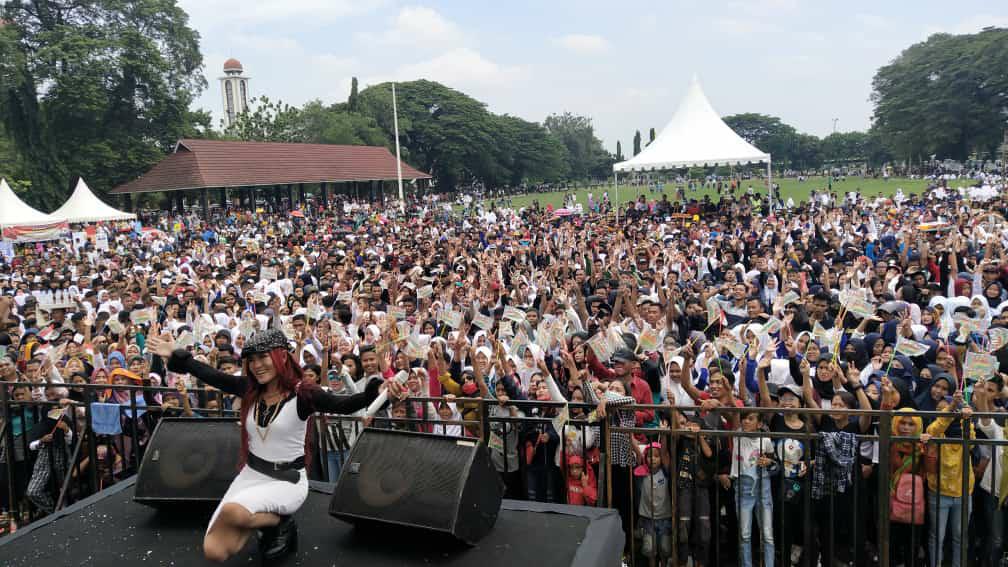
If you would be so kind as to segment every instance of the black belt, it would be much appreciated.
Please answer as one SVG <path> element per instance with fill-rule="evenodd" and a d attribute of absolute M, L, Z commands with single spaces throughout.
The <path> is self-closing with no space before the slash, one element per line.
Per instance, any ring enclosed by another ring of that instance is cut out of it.
<path fill-rule="evenodd" d="M 285 462 L 273 462 L 260 458 L 249 451 L 247 461 L 247 465 L 254 470 L 260 473 L 273 478 L 290 482 L 296 484 L 300 479 L 300 470 L 305 468 L 305 460 L 303 455 L 293 461 Z"/>

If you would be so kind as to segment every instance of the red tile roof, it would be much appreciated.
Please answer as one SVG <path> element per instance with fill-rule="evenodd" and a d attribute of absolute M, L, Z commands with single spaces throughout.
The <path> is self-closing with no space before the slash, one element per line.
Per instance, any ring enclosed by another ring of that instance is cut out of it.
<path fill-rule="evenodd" d="M 231 187 L 248 187 L 306 183 L 393 180 L 397 179 L 396 160 L 387 148 L 371 146 L 226 141 L 184 139 L 179 141 L 174 152 L 155 165 L 149 172 L 139 178 L 116 187 L 110 192 L 115 194 Z M 402 175 L 405 180 L 429 179 L 431 176 L 403 163 Z"/>

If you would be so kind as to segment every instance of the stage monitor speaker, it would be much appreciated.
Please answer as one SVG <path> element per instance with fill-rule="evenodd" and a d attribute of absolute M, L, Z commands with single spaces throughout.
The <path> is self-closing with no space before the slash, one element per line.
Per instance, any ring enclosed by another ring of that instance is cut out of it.
<path fill-rule="evenodd" d="M 134 497 L 136 502 L 154 506 L 204 502 L 209 504 L 220 502 L 238 471 L 237 464 L 241 447 L 240 428 L 235 418 L 161 418 L 150 440 L 137 475 Z"/>
<path fill-rule="evenodd" d="M 406 526 L 448 534 L 465 543 L 474 544 L 489 532 L 495 523 L 501 506 L 502 484 L 491 462 L 486 445 L 476 439 L 368 428 L 358 439 L 341 471 L 330 506 L 330 514 L 353 524 L 377 523 Z"/>

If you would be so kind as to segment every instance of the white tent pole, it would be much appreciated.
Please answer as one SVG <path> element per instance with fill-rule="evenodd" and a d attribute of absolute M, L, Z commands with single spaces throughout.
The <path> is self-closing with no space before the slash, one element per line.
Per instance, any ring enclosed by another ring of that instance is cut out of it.
<path fill-rule="evenodd" d="M 775 203 L 773 191 L 772 178 L 772 168 L 771 166 L 772 162 L 772 158 L 768 156 L 767 163 L 768 187 L 768 195 L 770 198 L 770 211 L 772 212 L 774 209 L 774 203 Z"/>
<path fill-rule="evenodd" d="M 614 194 L 616 205 L 615 204 L 616 217 L 616 221 L 618 225 L 619 219 L 619 209 L 618 186 L 618 172 L 614 169 Z"/>

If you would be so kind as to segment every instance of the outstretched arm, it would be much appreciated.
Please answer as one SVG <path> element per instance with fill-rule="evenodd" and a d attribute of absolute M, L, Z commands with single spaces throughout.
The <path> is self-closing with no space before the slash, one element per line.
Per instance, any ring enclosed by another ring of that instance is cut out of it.
<path fill-rule="evenodd" d="M 360 393 L 347 396 L 334 394 L 319 388 L 313 388 L 309 397 L 311 407 L 304 409 L 336 414 L 351 414 L 368 406 L 379 394 L 379 390 L 383 383 L 381 379 L 372 379 L 368 383 L 364 391 Z M 305 415 L 310 415 L 314 411 L 308 411 Z"/>

